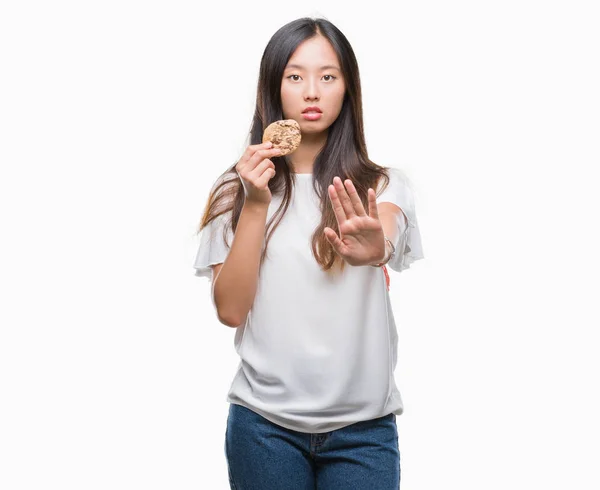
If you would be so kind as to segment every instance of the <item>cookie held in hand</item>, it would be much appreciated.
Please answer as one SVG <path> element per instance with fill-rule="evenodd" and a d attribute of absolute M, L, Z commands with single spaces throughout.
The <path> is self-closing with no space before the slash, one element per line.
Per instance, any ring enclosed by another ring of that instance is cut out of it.
<path fill-rule="evenodd" d="M 298 148 L 301 140 L 301 132 L 300 127 L 297 121 L 293 119 L 288 119 L 284 120 L 279 120 L 272 123 L 266 128 L 263 134 L 263 143 L 270 141 L 273 143 L 273 148 L 280 148 L 282 151 L 281 155 L 285 155 L 293 152 Z"/>

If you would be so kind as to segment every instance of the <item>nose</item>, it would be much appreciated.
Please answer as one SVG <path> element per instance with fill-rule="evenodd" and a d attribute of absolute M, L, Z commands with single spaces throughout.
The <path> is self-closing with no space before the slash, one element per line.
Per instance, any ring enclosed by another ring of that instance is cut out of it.
<path fill-rule="evenodd" d="M 318 100 L 320 95 L 319 94 L 318 82 L 314 78 L 310 78 L 308 82 L 305 85 L 305 91 L 304 96 L 305 100 Z"/>

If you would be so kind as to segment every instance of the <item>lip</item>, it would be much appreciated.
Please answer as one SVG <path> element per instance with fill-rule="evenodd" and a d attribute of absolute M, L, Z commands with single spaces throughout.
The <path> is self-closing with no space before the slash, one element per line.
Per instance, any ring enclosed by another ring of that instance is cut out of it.
<path fill-rule="evenodd" d="M 322 113 L 322 110 L 317 106 L 311 106 L 306 108 L 302 111 L 303 114 L 310 111 L 312 112 L 315 112 Z"/>
<path fill-rule="evenodd" d="M 321 118 L 322 117 L 322 113 L 318 112 L 311 112 L 307 113 L 303 113 L 302 115 L 304 119 L 311 121 L 315 121 Z"/>

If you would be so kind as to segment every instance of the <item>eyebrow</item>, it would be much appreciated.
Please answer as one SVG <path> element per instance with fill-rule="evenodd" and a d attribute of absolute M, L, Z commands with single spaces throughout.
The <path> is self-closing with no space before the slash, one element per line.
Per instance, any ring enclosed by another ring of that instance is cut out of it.
<path fill-rule="evenodd" d="M 322 70 L 327 69 L 334 69 L 340 71 L 341 71 L 337 66 L 333 65 L 325 65 L 319 68 Z M 286 66 L 286 69 L 296 68 L 299 69 L 304 69 L 304 67 L 300 65 L 296 64 L 290 64 Z"/>

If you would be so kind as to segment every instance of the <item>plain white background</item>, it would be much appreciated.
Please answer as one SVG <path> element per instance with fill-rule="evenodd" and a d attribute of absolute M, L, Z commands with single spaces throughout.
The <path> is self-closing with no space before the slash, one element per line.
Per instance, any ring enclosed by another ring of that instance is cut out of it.
<path fill-rule="evenodd" d="M 271 35 L 284 24 L 301 16 L 326 17 L 342 30 L 353 45 L 361 71 L 367 146 L 374 162 L 404 169 L 414 184 L 425 257 L 401 274 L 391 271 L 391 293 L 399 335 L 397 380 L 406 408 L 398 420 L 403 489 L 599 489 L 598 309 L 598 180 L 600 120 L 599 18 L 592 2 L 482 1 L 369 2 L 358 9 L 343 2 L 256 2 L 205 6 L 192 1 L 120 2 L 5 2 L 0 9 L 0 184 L 2 305 L 0 309 L 0 486 L 4 489 L 228 489 L 224 442 L 228 405 L 225 398 L 239 361 L 233 347 L 234 330 L 219 324 L 211 305 L 209 280 L 193 276 L 198 226 L 212 182 L 242 154 L 251 123 L 260 57 Z"/>

